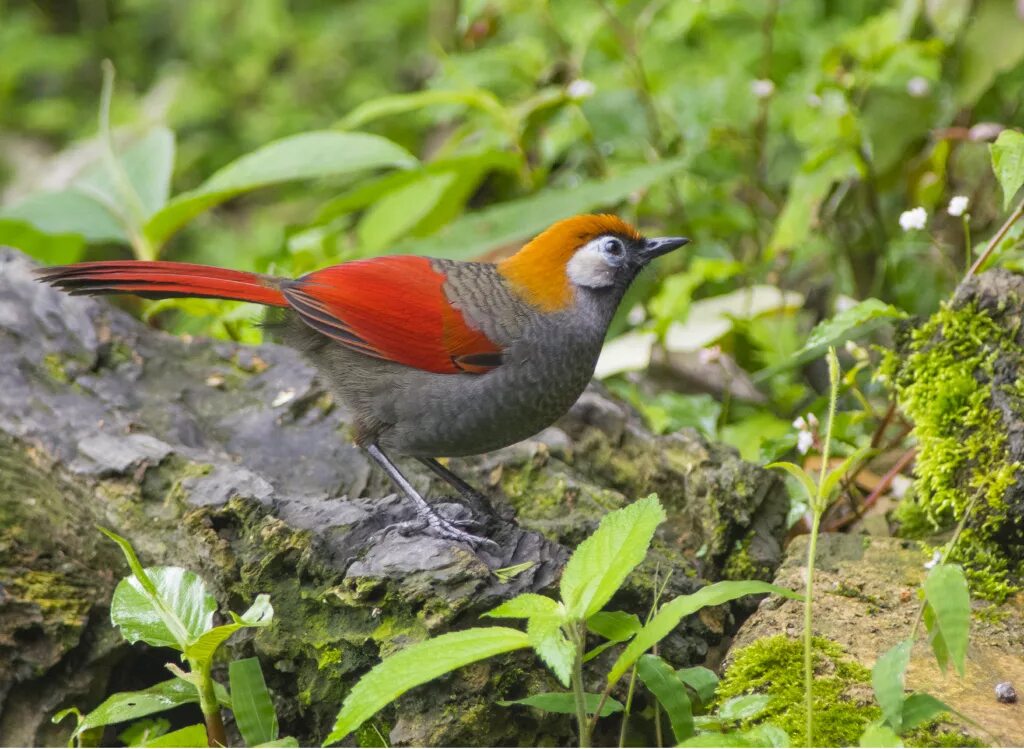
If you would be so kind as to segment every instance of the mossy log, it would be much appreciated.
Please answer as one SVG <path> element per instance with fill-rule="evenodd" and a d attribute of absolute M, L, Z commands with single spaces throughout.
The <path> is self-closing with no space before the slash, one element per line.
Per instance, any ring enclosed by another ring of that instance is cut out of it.
<path fill-rule="evenodd" d="M 413 513 L 347 438 L 347 423 L 304 360 L 287 348 L 176 338 L 147 327 L 104 300 L 69 297 L 31 279 L 32 262 L 13 250 L 0 249 L 0 745 L 61 745 L 71 728 L 48 723 L 54 711 L 74 704 L 86 711 L 112 691 L 145 686 L 164 679 L 173 653 L 123 645 L 106 612 L 112 587 L 127 571 L 117 549 L 95 530 L 101 524 L 129 537 L 147 565 L 172 564 L 192 568 L 207 579 L 223 608 L 241 611 L 259 593 L 269 593 L 278 615 L 272 628 L 231 640 L 235 653 L 260 656 L 285 730 L 312 744 L 323 738 L 348 688 L 381 657 L 425 636 L 476 623 L 478 615 L 517 592 L 552 590 L 570 548 L 591 532 L 604 512 L 657 491 L 669 513 L 650 556 L 613 605 L 643 614 L 650 607 L 656 575 L 672 573 L 666 596 L 686 592 L 733 569 L 770 578 L 779 562 L 787 499 L 778 478 L 689 432 L 657 437 L 646 431 L 638 417 L 595 385 L 562 421 L 534 439 L 483 457 L 455 462 L 457 469 L 491 495 L 500 516 L 487 521 L 486 533 L 502 548 L 496 555 L 424 536 L 383 531 Z M 572 741 L 570 720 L 516 707 L 515 720 L 493 702 L 556 686 L 531 654 L 523 652 L 474 666 L 407 695 L 377 718 L 375 727 L 396 744 L 513 745 Z M 703 661 L 733 629 L 737 609 L 722 608 L 691 617 L 661 650 L 680 666 Z M 407 465 L 415 484 L 436 493 L 442 489 L 427 473 Z M 515 575 L 495 571 L 521 564 Z"/>

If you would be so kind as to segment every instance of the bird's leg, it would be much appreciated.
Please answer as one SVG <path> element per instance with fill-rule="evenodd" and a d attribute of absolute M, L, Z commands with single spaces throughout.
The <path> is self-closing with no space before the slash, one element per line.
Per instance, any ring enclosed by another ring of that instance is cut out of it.
<path fill-rule="evenodd" d="M 494 515 L 494 511 L 486 495 L 478 491 L 452 471 L 435 459 L 419 457 L 418 461 L 428 468 L 436 475 L 447 483 L 466 499 L 472 503 L 479 504 L 489 515 Z"/>
<path fill-rule="evenodd" d="M 414 503 L 417 514 L 437 536 L 466 543 L 475 548 L 483 544 L 494 545 L 494 541 L 467 533 L 432 509 L 429 504 L 411 484 L 376 443 L 372 443 L 366 447 L 367 452 L 384 471 L 405 496 Z"/>

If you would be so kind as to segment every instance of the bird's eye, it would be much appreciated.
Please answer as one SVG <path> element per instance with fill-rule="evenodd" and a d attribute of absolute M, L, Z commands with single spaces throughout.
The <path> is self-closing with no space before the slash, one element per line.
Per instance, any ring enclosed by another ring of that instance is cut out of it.
<path fill-rule="evenodd" d="M 616 238 L 607 238 L 603 244 L 603 251 L 608 255 L 614 258 L 620 258 L 623 256 L 625 249 L 622 242 Z"/>

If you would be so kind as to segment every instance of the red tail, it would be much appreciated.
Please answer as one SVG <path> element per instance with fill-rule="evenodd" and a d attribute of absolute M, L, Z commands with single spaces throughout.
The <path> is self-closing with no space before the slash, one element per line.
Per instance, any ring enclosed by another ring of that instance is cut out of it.
<path fill-rule="evenodd" d="M 287 302 L 271 279 L 252 273 L 193 264 L 158 261 L 129 261 L 90 262 L 40 269 L 37 273 L 38 279 L 76 294 L 88 295 L 129 293 L 150 298 L 185 297 L 204 297 L 253 302 L 271 306 L 287 307 Z"/>

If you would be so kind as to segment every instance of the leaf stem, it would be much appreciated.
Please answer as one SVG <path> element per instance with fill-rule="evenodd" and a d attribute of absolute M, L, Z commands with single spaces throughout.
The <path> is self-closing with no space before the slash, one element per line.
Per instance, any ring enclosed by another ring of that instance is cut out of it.
<path fill-rule="evenodd" d="M 571 626 L 576 649 L 573 668 L 572 683 L 578 727 L 579 739 L 579 745 L 582 749 L 590 746 L 590 723 L 587 711 L 582 666 L 585 647 L 585 622 L 574 622 Z"/>
<path fill-rule="evenodd" d="M 976 274 L 1005 236 L 1009 230 L 1024 214 L 1024 200 L 1022 200 L 993 237 L 989 241 L 984 250 L 968 270 L 964 278 L 965 281 L 975 274 Z"/>
<path fill-rule="evenodd" d="M 200 678 L 197 687 L 200 700 L 200 707 L 203 713 L 206 725 L 208 742 L 210 747 L 227 747 L 226 735 L 211 673 L 212 662 L 207 659 L 196 659 L 189 661 L 190 670 Z"/>
<path fill-rule="evenodd" d="M 813 633 L 812 629 L 813 613 L 813 583 L 817 543 L 821 520 L 828 500 L 824 495 L 824 486 L 828 469 L 835 414 L 837 405 L 840 376 L 839 365 L 834 346 L 830 348 L 827 356 L 830 378 L 830 389 L 829 408 L 825 440 L 822 449 L 822 458 L 816 495 L 812 505 L 812 524 L 808 549 L 807 571 L 804 614 L 804 669 L 806 725 L 806 746 L 813 747 Z"/>

